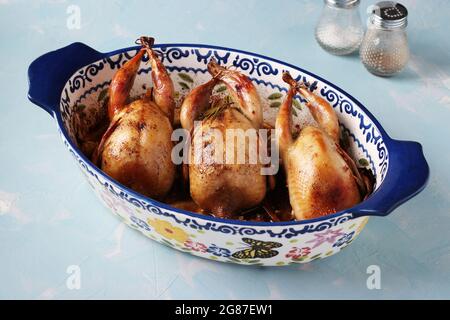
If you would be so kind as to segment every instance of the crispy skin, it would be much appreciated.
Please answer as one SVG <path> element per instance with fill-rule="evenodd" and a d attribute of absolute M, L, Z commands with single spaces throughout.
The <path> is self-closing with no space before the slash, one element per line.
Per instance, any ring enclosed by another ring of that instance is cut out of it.
<path fill-rule="evenodd" d="M 151 73 L 154 87 L 153 94 L 153 98 L 155 102 L 159 107 L 162 112 L 164 112 L 169 119 L 171 123 L 173 123 L 174 117 L 175 102 L 174 97 L 174 86 L 172 81 L 166 69 L 159 59 L 155 53 L 151 48 L 146 48 L 151 65 L 152 71 Z"/>
<path fill-rule="evenodd" d="M 260 172 L 262 165 L 258 161 L 254 164 L 249 163 L 249 139 L 235 140 L 234 150 L 234 161 L 229 164 L 225 163 L 226 157 L 226 146 L 231 149 L 231 144 L 225 142 L 226 134 L 225 130 L 230 128 L 249 129 L 254 129 L 250 121 L 236 109 L 226 109 L 215 119 L 203 121 L 202 126 L 195 128 L 193 136 L 193 143 L 190 149 L 190 162 L 189 171 L 191 196 L 199 206 L 221 217 L 228 217 L 240 210 L 250 208 L 259 204 L 264 198 L 266 191 L 266 178 Z M 218 129 L 222 134 L 223 148 L 218 147 L 219 143 L 214 137 L 209 129 Z M 202 151 L 203 161 L 195 164 L 195 145 L 203 146 Z M 245 150 L 245 164 L 237 164 L 237 150 Z M 217 160 L 219 156 L 223 160 L 221 165 Z M 222 150 L 222 154 L 216 154 L 217 150 Z"/>
<path fill-rule="evenodd" d="M 164 66 L 152 49 L 154 39 L 150 37 L 141 37 L 140 40 L 143 47 L 133 58 L 125 63 L 115 74 L 109 88 L 109 96 L 108 113 L 110 120 L 110 124 L 92 157 L 93 161 L 106 173 L 123 184 L 138 192 L 153 198 L 159 199 L 165 196 L 172 186 L 175 175 L 175 166 L 172 161 L 171 154 L 173 145 L 171 140 L 174 102 L 174 91 L 171 79 Z M 126 104 L 143 56 L 147 51 L 152 68 L 153 90 L 153 100 L 148 95 L 128 105 Z"/>
<path fill-rule="evenodd" d="M 296 219 L 301 220 L 314 218 L 333 213 L 353 206 L 361 201 L 360 193 L 351 169 L 338 151 L 336 145 L 328 134 L 324 133 L 321 129 L 315 127 L 307 126 L 301 131 L 300 135 L 291 146 L 287 149 L 286 169 L 290 200 Z"/>
<path fill-rule="evenodd" d="M 187 95 L 183 101 L 181 108 L 180 115 L 180 120 L 182 127 L 190 132 L 194 125 L 194 121 L 198 119 L 201 114 L 210 107 L 210 100 L 214 87 L 217 83 L 217 79 L 211 79 L 211 80 L 195 88 Z"/>
<path fill-rule="evenodd" d="M 355 164 L 351 158 L 338 146 L 339 130 L 338 119 L 332 107 L 323 99 L 311 93 L 296 83 L 288 72 L 283 72 L 283 80 L 291 86 L 280 108 L 276 121 L 277 139 L 287 178 L 290 202 L 297 220 L 301 220 L 315 218 L 336 212 L 353 206 L 361 201 L 361 195 L 360 191 L 364 186 Z M 309 126 L 302 128 L 299 136 L 294 140 L 291 133 L 292 125 L 291 113 L 293 97 L 297 91 L 308 100 L 307 107 L 320 127 Z"/>
<path fill-rule="evenodd" d="M 171 139 L 172 127 L 168 118 L 159 108 L 156 104 L 148 100 L 138 100 L 123 108 L 125 109 L 116 115 L 121 118 L 117 120 L 116 127 L 105 140 L 101 154 L 101 167 L 103 171 L 121 183 L 144 195 L 158 199 L 164 196 L 169 190 L 174 180 L 175 174 L 175 167 L 171 160 L 172 143 Z"/>
<path fill-rule="evenodd" d="M 259 141 L 257 129 L 262 126 L 262 110 L 259 96 L 250 79 L 237 71 L 232 71 L 218 65 L 216 61 L 212 59 L 208 65 L 208 69 L 213 77 L 210 81 L 192 90 L 182 103 L 180 118 L 182 126 L 190 132 L 193 131 L 189 154 L 190 159 L 189 170 L 190 191 L 192 198 L 201 208 L 221 217 L 229 217 L 238 212 L 258 205 L 264 198 L 266 191 L 266 177 L 261 174 L 262 165 L 260 164 L 258 155 Z M 210 97 L 216 82 L 225 84 L 232 98 L 234 107 L 227 107 L 214 116 L 203 121 L 199 127 L 194 127 L 194 122 L 202 114 L 211 107 Z M 233 144 L 226 139 L 228 129 L 241 129 L 244 134 L 250 128 L 254 134 L 252 143 L 242 134 L 240 139 L 235 139 Z M 217 130 L 222 134 L 219 142 L 212 133 L 213 128 Z M 238 161 L 238 151 L 243 151 L 244 157 Z M 226 159 L 234 154 L 234 159 Z M 249 150 L 251 145 L 254 150 Z"/>
<path fill-rule="evenodd" d="M 332 106 L 324 99 L 310 92 L 305 88 L 299 86 L 298 90 L 308 101 L 306 105 L 311 113 L 311 114 L 316 121 L 327 134 L 337 143 L 339 143 L 340 130 L 337 116 Z"/>
<path fill-rule="evenodd" d="M 141 60 L 146 51 L 140 50 L 132 59 L 128 61 L 117 71 L 112 79 L 111 84 L 109 87 L 109 94 L 108 115 L 110 120 L 112 120 L 115 114 L 121 110 L 125 106 L 131 90 L 133 86 L 136 75 L 140 65 Z"/>

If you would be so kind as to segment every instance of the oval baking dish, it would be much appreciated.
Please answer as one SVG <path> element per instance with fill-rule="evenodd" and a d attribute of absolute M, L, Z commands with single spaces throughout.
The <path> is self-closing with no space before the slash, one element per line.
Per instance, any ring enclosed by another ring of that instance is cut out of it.
<path fill-rule="evenodd" d="M 63 142 L 101 201 L 130 226 L 152 239 L 176 249 L 212 260 L 250 265 L 286 265 L 294 263 L 303 263 L 335 254 L 354 240 L 363 229 L 370 216 L 385 216 L 401 204 L 417 194 L 425 187 L 429 174 L 429 169 L 419 143 L 391 139 L 378 122 L 361 103 L 343 90 L 314 74 L 292 65 L 254 53 L 214 46 L 189 44 L 162 44 L 154 46 L 169 72 L 178 91 L 188 90 L 208 79 L 206 64 L 213 57 L 222 65 L 231 66 L 249 76 L 254 83 L 263 101 L 265 121 L 273 122 L 277 111 L 273 99 L 286 92 L 286 85 L 281 78 L 282 70 L 288 70 L 294 78 L 310 83 L 310 89 L 327 100 L 334 108 L 339 118 L 341 129 L 349 137 L 351 155 L 376 176 L 376 184 L 373 194 L 365 201 L 347 210 L 313 220 L 282 222 L 256 222 L 220 219 L 177 209 L 139 194 L 115 181 L 100 170 L 80 151 L 75 138 L 78 129 L 75 108 L 82 106 L 85 117 L 89 118 L 100 106 L 99 101 L 114 74 L 122 64 L 136 54 L 138 47 L 125 48 L 108 53 L 101 53 L 81 43 L 74 43 L 66 47 L 46 54 L 36 59 L 29 67 L 29 99 L 35 104 L 43 108 L 56 120 Z M 151 82 L 150 67 L 142 63 L 133 89 L 135 94 L 142 92 Z M 295 121 L 309 121 L 307 108 L 297 110 Z"/>

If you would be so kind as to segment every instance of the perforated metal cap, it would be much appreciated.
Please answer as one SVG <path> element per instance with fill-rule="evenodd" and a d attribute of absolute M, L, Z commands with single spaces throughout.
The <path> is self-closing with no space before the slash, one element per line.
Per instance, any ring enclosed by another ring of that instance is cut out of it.
<path fill-rule="evenodd" d="M 371 9 L 371 21 L 375 26 L 386 29 L 403 28 L 407 26 L 407 18 L 408 12 L 405 6 L 397 2 L 391 1 L 381 1 L 374 5 Z"/>
<path fill-rule="evenodd" d="M 332 6 L 340 8 L 351 8 L 358 5 L 360 2 L 360 0 L 325 0 L 325 4 L 326 3 Z"/>

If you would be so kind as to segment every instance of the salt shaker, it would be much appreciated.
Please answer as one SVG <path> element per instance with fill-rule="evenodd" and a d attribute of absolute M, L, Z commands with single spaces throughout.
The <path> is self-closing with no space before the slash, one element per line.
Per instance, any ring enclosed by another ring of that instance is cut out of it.
<path fill-rule="evenodd" d="M 358 8 L 361 0 L 325 0 L 323 10 L 320 18 L 315 30 L 315 37 L 321 47 L 325 50 L 336 55 L 346 55 L 352 53 L 358 49 L 363 38 L 364 33 Z"/>
<path fill-rule="evenodd" d="M 363 64 L 371 73 L 381 76 L 391 76 L 401 71 L 405 66 L 409 58 L 409 51 L 406 32 L 408 10 L 401 4 L 393 1 L 382 1 L 373 6 L 370 11 L 370 16 L 368 22 L 368 28 L 360 48 L 360 57 Z"/>

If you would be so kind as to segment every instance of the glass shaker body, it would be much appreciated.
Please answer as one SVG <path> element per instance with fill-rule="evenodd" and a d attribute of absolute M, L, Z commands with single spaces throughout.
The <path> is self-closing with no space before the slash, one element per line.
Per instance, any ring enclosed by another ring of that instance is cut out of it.
<path fill-rule="evenodd" d="M 360 48 L 360 57 L 363 64 L 371 73 L 381 76 L 391 76 L 401 71 L 406 65 L 409 58 L 409 51 L 406 30 L 408 13 L 406 7 L 394 1 L 381 1 L 375 5 L 371 15 L 368 21 L 368 29 L 365 35 Z"/>
<path fill-rule="evenodd" d="M 325 2 L 321 16 L 315 30 L 315 37 L 320 46 L 325 50 L 336 55 L 346 55 L 356 51 L 359 47 L 363 38 L 364 33 L 358 8 L 359 1 L 351 1 L 339 0 L 329 1 L 325 0 Z"/>
<path fill-rule="evenodd" d="M 381 29 L 374 26 L 369 26 L 361 46 L 360 51 L 361 60 L 365 67 L 373 74 L 381 76 L 391 76 L 401 71 L 406 65 L 409 58 L 409 50 L 405 28 L 401 28 L 390 30 Z"/>

